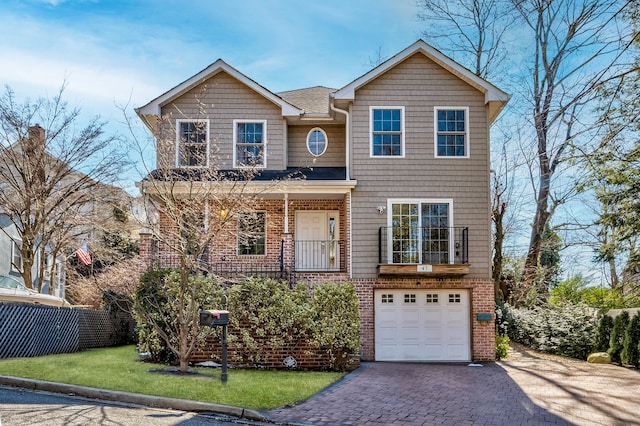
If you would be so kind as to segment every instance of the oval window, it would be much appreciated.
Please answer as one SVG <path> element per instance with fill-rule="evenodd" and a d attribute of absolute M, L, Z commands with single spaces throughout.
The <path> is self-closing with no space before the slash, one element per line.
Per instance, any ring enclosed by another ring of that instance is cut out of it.
<path fill-rule="evenodd" d="M 328 143 L 328 139 L 325 131 L 319 128 L 314 128 L 309 131 L 307 138 L 307 147 L 310 153 L 314 156 L 321 156 L 326 150 Z"/>

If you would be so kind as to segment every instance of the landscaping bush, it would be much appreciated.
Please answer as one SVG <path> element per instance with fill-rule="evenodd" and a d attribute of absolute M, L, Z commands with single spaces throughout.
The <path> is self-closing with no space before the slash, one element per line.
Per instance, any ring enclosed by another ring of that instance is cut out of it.
<path fill-rule="evenodd" d="M 330 364 L 329 368 L 339 370 L 347 369 L 353 360 L 351 355 L 357 352 L 360 346 L 359 304 L 354 285 L 350 283 L 325 283 L 315 289 L 312 304 L 312 309 L 314 316 L 314 341 L 320 348 L 324 348 L 330 357 Z"/>
<path fill-rule="evenodd" d="M 596 328 L 598 323 L 596 310 L 585 305 L 561 304 L 563 305 L 547 305 L 530 308 L 517 309 L 507 306 L 509 322 L 514 324 L 508 327 L 510 340 L 523 344 L 539 351 L 581 359 L 585 359 L 593 347 Z"/>
<path fill-rule="evenodd" d="M 228 291 L 228 302 L 230 313 L 230 321 L 229 344 L 233 354 L 233 360 L 237 362 L 250 363 L 259 365 L 265 363 L 269 356 L 269 351 L 277 351 L 285 346 L 305 342 L 312 335 L 312 314 L 309 304 L 309 293 L 304 285 L 297 285 L 291 290 L 286 283 L 271 279 L 251 278 L 241 284 L 230 287 Z"/>
<path fill-rule="evenodd" d="M 505 335 L 496 335 L 496 360 L 500 360 L 504 358 L 508 355 L 509 345 L 509 337 Z"/>
<path fill-rule="evenodd" d="M 622 364 L 638 367 L 639 363 L 640 325 L 640 312 L 637 312 L 631 319 L 626 328 L 621 357 Z"/>
<path fill-rule="evenodd" d="M 178 346 L 178 334 L 176 329 L 178 322 L 178 313 L 177 292 L 179 287 L 178 283 L 180 279 L 179 272 L 173 269 L 149 270 L 142 277 L 134 295 L 134 312 L 140 352 L 149 352 L 152 361 L 160 362 L 175 363 L 176 359 L 175 352 L 169 348 Z M 221 291 L 217 283 L 210 278 L 199 275 L 189 276 L 189 287 L 193 289 L 193 293 L 189 292 L 183 297 L 190 298 L 192 293 L 195 298 L 195 305 L 202 308 L 214 305 L 214 296 Z M 202 341 L 213 331 L 208 327 L 200 327 L 197 332 L 196 340 Z"/>
<path fill-rule="evenodd" d="M 611 333 L 613 328 L 614 321 L 612 317 L 608 315 L 603 315 L 600 321 L 596 338 L 594 349 L 597 352 L 605 352 L 609 349 Z"/>
<path fill-rule="evenodd" d="M 202 309 L 226 309 L 230 311 L 228 333 L 229 362 L 259 366 L 274 366 L 274 359 L 280 361 L 291 356 L 311 356 L 318 367 L 314 368 L 341 370 L 348 369 L 354 359 L 351 355 L 359 351 L 359 308 L 355 287 L 350 283 L 328 283 L 317 285 L 312 293 L 306 284 L 300 283 L 292 288 L 286 283 L 264 278 L 248 279 L 243 283 L 224 288 L 214 280 L 200 276 L 189 278 L 191 285 L 197 287 L 197 304 Z M 169 335 L 173 324 L 177 323 L 177 313 L 172 300 L 172 284 L 179 278 L 176 271 L 168 269 L 147 272 L 143 277 L 135 295 L 137 328 L 141 351 L 149 352 L 154 361 L 174 363 L 175 359 L 161 334 Z M 205 340 L 208 335 L 211 342 L 217 342 L 221 327 L 201 327 L 198 338 L 202 349 L 206 346 Z"/>
<path fill-rule="evenodd" d="M 612 362 L 621 363 L 621 354 L 624 347 L 624 340 L 626 329 L 630 319 L 628 311 L 622 311 L 614 320 L 613 328 L 611 334 L 610 341 L 609 354 Z"/>

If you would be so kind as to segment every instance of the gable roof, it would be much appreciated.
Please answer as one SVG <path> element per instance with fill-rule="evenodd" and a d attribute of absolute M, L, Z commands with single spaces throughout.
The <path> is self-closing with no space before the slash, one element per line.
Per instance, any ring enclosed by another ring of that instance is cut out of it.
<path fill-rule="evenodd" d="M 281 107 L 283 116 L 298 116 L 304 113 L 303 110 L 293 105 L 248 77 L 229 65 L 221 59 L 218 60 L 190 78 L 149 102 L 145 105 L 135 109 L 136 113 L 144 120 L 147 125 L 151 125 L 151 118 L 155 121 L 159 119 L 161 112 L 161 108 L 201 83 L 221 72 L 225 72 L 264 97 L 275 104 Z"/>
<path fill-rule="evenodd" d="M 510 96 L 487 81 L 476 75 L 469 70 L 442 53 L 422 40 L 418 40 L 413 44 L 365 74 L 338 90 L 333 95 L 334 99 L 339 100 L 355 100 L 355 91 L 383 74 L 416 53 L 421 53 L 445 69 L 481 92 L 485 94 L 485 102 L 489 107 L 489 116 L 490 122 L 493 122 L 506 103 L 510 100 Z"/>

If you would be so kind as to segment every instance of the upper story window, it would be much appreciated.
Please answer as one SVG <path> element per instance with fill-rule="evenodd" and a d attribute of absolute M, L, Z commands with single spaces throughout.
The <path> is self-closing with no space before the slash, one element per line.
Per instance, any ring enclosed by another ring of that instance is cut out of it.
<path fill-rule="evenodd" d="M 375 107 L 370 107 L 370 155 L 373 157 L 404 157 L 404 107 Z"/>
<path fill-rule="evenodd" d="M 469 157 L 469 136 L 468 107 L 435 107 L 435 147 L 436 157 Z"/>
<path fill-rule="evenodd" d="M 12 247 L 11 266 L 11 270 L 16 272 L 21 273 L 23 268 L 23 263 L 22 259 L 21 248 L 22 242 L 18 241 L 12 240 Z"/>
<path fill-rule="evenodd" d="M 266 212 L 255 212 L 253 213 L 240 214 L 238 217 L 238 255 L 266 255 Z"/>
<path fill-rule="evenodd" d="M 208 167 L 208 156 L 209 148 L 208 144 L 209 138 L 209 128 L 208 121 L 204 120 L 177 120 L 177 167 Z"/>
<path fill-rule="evenodd" d="M 266 167 L 266 146 L 267 142 L 266 125 L 266 120 L 254 121 L 248 121 L 234 120 L 234 163 L 235 167 L 253 167 L 262 168 Z"/>
<path fill-rule="evenodd" d="M 314 156 L 320 156 L 325 153 L 328 145 L 328 139 L 325 131 L 320 128 L 314 128 L 310 130 L 307 136 L 307 147 L 309 152 Z"/>

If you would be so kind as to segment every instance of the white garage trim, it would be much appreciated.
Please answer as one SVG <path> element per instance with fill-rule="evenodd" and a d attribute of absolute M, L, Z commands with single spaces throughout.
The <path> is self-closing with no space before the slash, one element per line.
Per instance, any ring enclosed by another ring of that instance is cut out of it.
<path fill-rule="evenodd" d="M 470 335 L 470 308 L 469 291 L 462 289 L 435 289 L 431 290 L 403 289 L 380 289 L 374 291 L 375 303 L 375 360 L 380 361 L 432 361 L 443 362 L 450 361 L 467 362 L 471 360 Z"/>

